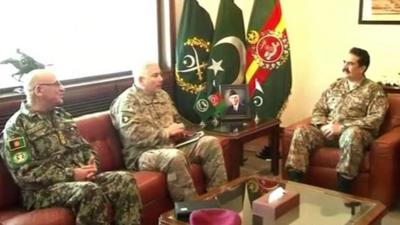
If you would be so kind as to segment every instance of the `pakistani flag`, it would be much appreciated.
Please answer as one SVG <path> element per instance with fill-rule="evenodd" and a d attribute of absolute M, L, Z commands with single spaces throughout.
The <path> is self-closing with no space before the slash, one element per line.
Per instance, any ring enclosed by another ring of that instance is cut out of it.
<path fill-rule="evenodd" d="M 197 96 L 205 87 L 206 83 L 206 72 L 213 32 L 213 26 L 209 15 L 205 9 L 200 6 L 196 0 L 185 0 L 176 45 L 176 58 L 174 99 L 178 110 L 181 115 L 190 121 L 196 123 L 200 122 L 200 118 L 196 113 L 193 107 Z"/>
<path fill-rule="evenodd" d="M 221 96 L 217 93 L 219 89 L 219 84 L 240 84 L 244 83 L 245 61 L 245 57 L 246 51 L 244 43 L 245 43 L 245 36 L 242 10 L 234 4 L 233 0 L 221 0 L 220 3 L 217 18 L 210 57 L 207 70 L 207 91 L 210 98 L 221 100 Z M 223 109 L 220 104 L 222 101 L 212 103 L 216 105 L 216 113 L 219 114 Z"/>
<path fill-rule="evenodd" d="M 263 115 L 265 110 L 266 110 L 266 107 L 264 107 L 268 104 L 264 104 L 264 91 L 261 86 L 257 79 L 256 81 L 255 79 L 255 91 L 252 97 L 252 101 L 255 107 L 255 112 L 257 116 L 262 115 Z"/>
<path fill-rule="evenodd" d="M 246 82 L 249 88 L 249 92 L 253 99 L 257 96 L 257 101 L 254 101 L 258 118 L 264 118 L 279 117 L 284 104 L 289 96 L 292 82 L 289 43 L 285 25 L 283 21 L 281 7 L 279 0 L 255 0 L 250 18 L 247 36 L 247 49 Z"/>

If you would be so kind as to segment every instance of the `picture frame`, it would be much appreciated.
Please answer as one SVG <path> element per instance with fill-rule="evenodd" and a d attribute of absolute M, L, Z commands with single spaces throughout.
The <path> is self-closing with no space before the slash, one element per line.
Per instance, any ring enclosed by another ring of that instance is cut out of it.
<path fill-rule="evenodd" d="M 226 107 L 224 111 L 221 116 L 221 120 L 242 120 L 251 119 L 251 110 L 249 94 L 247 85 L 243 84 L 238 85 L 234 85 L 222 84 L 220 87 L 220 91 L 222 98 L 225 103 Z M 235 104 L 236 106 L 232 105 Z"/>
<path fill-rule="evenodd" d="M 359 18 L 358 23 L 361 24 L 400 24 L 400 1 L 396 1 L 394 2 L 389 0 L 385 1 L 369 0 L 360 0 L 359 9 Z"/>

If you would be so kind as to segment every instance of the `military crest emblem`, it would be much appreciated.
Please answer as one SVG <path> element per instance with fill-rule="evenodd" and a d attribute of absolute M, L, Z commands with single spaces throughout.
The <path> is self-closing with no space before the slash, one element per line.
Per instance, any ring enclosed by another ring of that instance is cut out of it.
<path fill-rule="evenodd" d="M 195 106 L 196 110 L 202 113 L 206 112 L 210 107 L 210 106 L 209 102 L 205 99 L 199 99 L 195 104 Z"/>
<path fill-rule="evenodd" d="M 15 164 L 19 165 L 23 164 L 29 160 L 30 156 L 28 152 L 24 151 L 20 151 L 18 152 L 14 154 L 13 154 L 12 158 L 12 162 Z"/>
<path fill-rule="evenodd" d="M 209 53 L 210 49 L 210 42 L 207 41 L 201 38 L 193 37 L 186 40 L 184 44 L 185 53 L 181 59 L 177 62 L 176 75 L 175 73 L 176 82 L 177 86 L 182 90 L 189 93 L 193 94 L 197 94 L 205 88 L 205 71 L 207 67 L 207 57 Z"/>
<path fill-rule="evenodd" d="M 251 48 L 252 54 L 258 65 L 263 68 L 271 70 L 276 69 L 286 62 L 289 56 L 289 44 L 287 36 L 285 33 L 280 33 L 269 30 L 265 32 L 258 33 L 258 32 L 253 30 L 248 33 L 247 40 L 251 44 L 252 44 Z"/>

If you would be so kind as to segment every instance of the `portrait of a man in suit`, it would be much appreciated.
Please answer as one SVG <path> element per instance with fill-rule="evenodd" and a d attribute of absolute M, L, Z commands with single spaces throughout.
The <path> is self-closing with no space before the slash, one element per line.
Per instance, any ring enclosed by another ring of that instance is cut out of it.
<path fill-rule="evenodd" d="M 229 105 L 225 112 L 226 115 L 241 115 L 246 114 L 246 108 L 245 104 L 241 101 L 241 98 L 237 91 L 235 89 L 232 89 L 228 90 L 228 97 Z"/>

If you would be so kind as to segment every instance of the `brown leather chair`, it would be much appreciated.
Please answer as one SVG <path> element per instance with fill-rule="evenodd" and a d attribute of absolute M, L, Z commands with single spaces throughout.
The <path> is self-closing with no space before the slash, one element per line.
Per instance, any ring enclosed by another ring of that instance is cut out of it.
<path fill-rule="evenodd" d="M 75 220 L 71 211 L 65 208 L 59 207 L 55 207 L 35 210 L 28 212 L 22 209 L 19 188 L 14 182 L 0 156 L 0 225 L 71 225 L 75 224 Z M 104 112 L 93 113 L 76 118 L 77 126 L 81 135 L 93 146 L 97 153 L 100 163 L 100 171 L 125 170 L 121 156 L 121 145 L 117 132 L 112 125 L 108 110 Z M 135 177 L 139 190 L 143 206 L 142 216 L 143 220 L 142 225 L 157 225 L 160 214 L 173 208 L 173 202 L 169 196 L 166 181 L 166 175 L 160 172 L 142 171 L 132 171 L 132 175 Z M 220 139 L 229 181 L 240 176 L 240 164 L 239 155 L 232 154 L 231 150 L 231 144 L 228 139 Z M 191 164 L 190 172 L 196 189 L 199 194 L 204 194 L 206 191 L 206 179 L 200 164 Z M 3 145 L 2 141 L 0 137 L 0 149 Z"/>
<path fill-rule="evenodd" d="M 371 198 L 380 201 L 389 207 L 396 201 L 398 183 L 400 179 L 399 165 L 400 161 L 399 153 L 400 149 L 400 94 L 389 94 L 389 108 L 382 125 L 379 137 L 373 142 L 367 151 L 360 167 L 360 173 L 353 183 L 351 193 L 355 195 Z M 311 155 L 309 165 L 304 182 L 313 185 L 331 189 L 335 189 L 336 185 L 336 165 L 339 160 L 339 148 L 322 147 L 314 151 Z M 282 174 L 284 178 L 287 178 L 287 172 L 284 166 L 286 161 L 290 145 L 294 130 L 298 125 L 310 123 L 310 117 L 285 128 L 283 132 L 282 143 L 282 151 L 283 159 Z"/>

